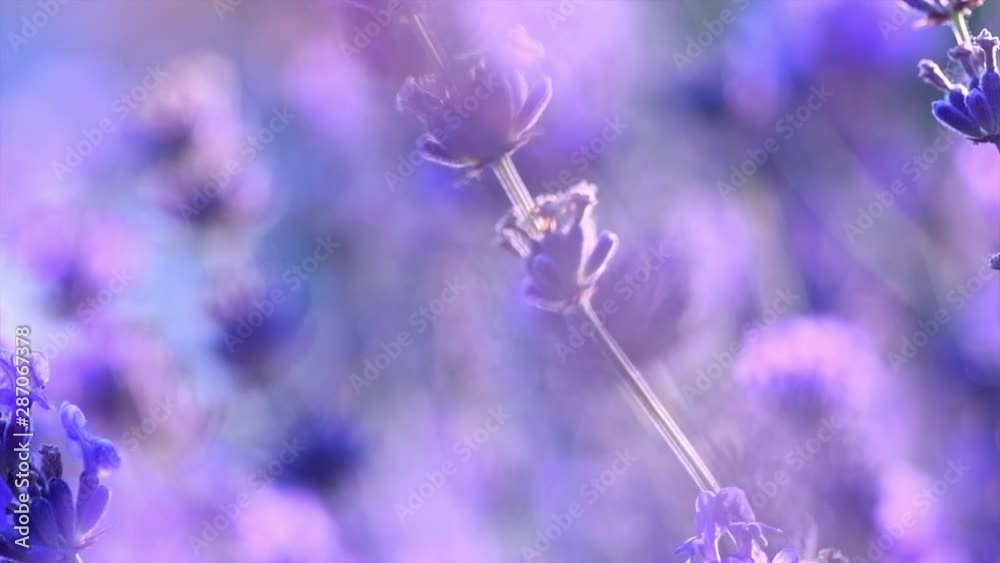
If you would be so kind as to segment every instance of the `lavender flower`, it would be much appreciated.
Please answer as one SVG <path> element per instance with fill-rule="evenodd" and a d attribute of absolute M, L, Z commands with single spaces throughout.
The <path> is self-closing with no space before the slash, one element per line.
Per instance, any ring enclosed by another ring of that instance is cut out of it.
<path fill-rule="evenodd" d="M 617 246 L 617 236 L 605 230 L 598 235 L 590 212 L 596 203 L 596 186 L 582 182 L 564 192 L 536 197 L 536 206 L 529 217 L 518 220 L 512 211 L 497 226 L 505 247 L 526 258 L 528 273 L 525 290 L 533 306 L 552 312 L 567 312 L 590 298 L 596 283 L 604 272 Z"/>
<path fill-rule="evenodd" d="M 991 258 L 990 264 L 992 268 L 996 270 L 1000 270 L 1000 253 L 995 253 Z"/>
<path fill-rule="evenodd" d="M 16 542 L 21 535 L 7 518 L 0 519 L 0 557 L 4 560 L 62 562 L 75 561 L 78 553 L 93 544 L 99 535 L 95 530 L 106 510 L 110 499 L 110 490 L 99 481 L 103 473 L 120 465 L 121 459 L 113 444 L 105 438 L 92 434 L 87 428 L 85 415 L 74 405 L 64 402 L 59 411 L 63 425 L 69 439 L 79 444 L 83 452 L 84 469 L 80 477 L 75 500 L 68 483 L 62 478 L 63 470 L 61 454 L 55 446 L 45 444 L 30 463 L 26 479 L 7 480 L 7 487 L 0 487 L 0 506 L 9 506 L 16 496 L 27 495 L 31 525 L 31 538 L 27 548 Z M 4 430 L 4 466 L 9 465 L 15 441 L 20 441 L 9 430 L 14 428 L 13 420 L 9 416 L 0 418 L 0 425 Z"/>
<path fill-rule="evenodd" d="M 985 0 L 902 0 L 905 4 L 927 16 L 919 25 L 940 25 L 950 22 L 957 15 L 963 15 L 968 13 L 972 10 L 981 6 Z"/>
<path fill-rule="evenodd" d="M 552 95 L 551 80 L 545 76 L 530 87 L 523 69 L 504 66 L 487 54 L 479 54 L 459 62 L 456 69 L 407 79 L 398 94 L 397 105 L 400 110 L 412 113 L 420 119 L 427 131 L 418 141 L 418 146 L 426 159 L 452 168 L 465 169 L 472 177 L 486 167 L 513 153 L 539 134 L 537 124 Z"/>
<path fill-rule="evenodd" d="M 954 84 L 935 62 L 924 59 L 919 64 L 919 77 L 944 93 L 944 99 L 933 102 L 932 113 L 940 123 L 964 135 L 976 143 L 995 142 L 1000 141 L 1000 75 L 997 71 L 997 49 L 1000 41 L 987 30 L 983 30 L 973 43 L 959 45 L 949 51 L 949 57 L 960 64 L 967 78 L 967 84 Z"/>
<path fill-rule="evenodd" d="M 698 561 L 708 563 L 755 563 L 762 560 L 761 548 L 767 546 L 766 534 L 781 533 L 779 530 L 756 521 L 756 517 L 746 494 L 743 490 L 735 487 L 726 487 L 716 493 L 702 492 L 696 500 L 696 518 L 695 523 L 697 534 L 686 541 L 676 549 L 674 553 L 687 555 L 687 563 Z M 735 553 L 728 555 L 723 559 L 720 555 L 720 540 L 727 533 L 736 541 Z M 775 557 L 772 563 L 798 563 L 798 556 L 794 550 L 786 548 Z"/>

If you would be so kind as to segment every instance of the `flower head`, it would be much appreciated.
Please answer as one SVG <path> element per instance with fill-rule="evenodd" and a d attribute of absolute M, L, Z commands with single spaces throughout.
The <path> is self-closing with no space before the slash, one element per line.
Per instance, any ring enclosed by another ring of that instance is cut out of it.
<path fill-rule="evenodd" d="M 604 272 L 617 246 L 617 237 L 612 233 L 604 231 L 597 235 L 591 212 L 596 202 L 596 186 L 583 182 L 559 194 L 539 196 L 529 217 L 518 218 L 511 211 L 498 225 L 498 231 L 506 247 L 525 257 L 528 271 L 526 293 L 532 304 L 539 308 L 554 312 L 567 312 L 590 298 L 595 284 Z"/>
<path fill-rule="evenodd" d="M 983 30 L 971 43 L 957 46 L 949 51 L 949 57 L 961 66 L 966 78 L 965 84 L 956 84 L 948 78 L 936 63 L 926 59 L 919 62 L 919 77 L 944 93 L 944 99 L 932 102 L 932 113 L 939 122 L 977 143 L 1000 141 L 1000 75 L 997 71 L 997 49 L 1000 41 L 987 30 Z"/>
<path fill-rule="evenodd" d="M 474 175 L 484 168 L 516 151 L 539 133 L 537 124 L 552 95 L 551 80 L 545 77 L 530 85 L 523 70 L 505 65 L 487 54 L 477 54 L 457 61 L 455 69 L 442 73 L 407 78 L 397 96 L 397 105 L 400 110 L 415 114 L 423 123 L 427 132 L 418 139 L 418 146 L 426 159 L 449 167 L 463 169 Z"/>

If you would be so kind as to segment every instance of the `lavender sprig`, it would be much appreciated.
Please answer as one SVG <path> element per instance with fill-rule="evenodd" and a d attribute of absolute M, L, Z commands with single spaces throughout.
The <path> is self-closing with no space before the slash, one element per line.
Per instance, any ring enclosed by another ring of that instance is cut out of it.
<path fill-rule="evenodd" d="M 974 143 L 994 143 L 1000 151 L 1000 75 L 997 71 L 997 49 L 1000 42 L 989 30 L 983 29 L 974 39 L 969 32 L 967 18 L 972 10 L 982 5 L 984 0 L 904 0 L 906 4 L 926 15 L 924 23 L 930 25 L 949 24 L 955 33 L 957 45 L 948 52 L 949 58 L 960 65 L 965 76 L 964 82 L 956 83 L 948 77 L 936 63 L 925 58 L 918 63 L 919 78 L 944 93 L 943 99 L 932 103 L 932 115 L 943 125 L 963 135 Z"/>
<path fill-rule="evenodd" d="M 551 97 L 551 84 L 546 77 L 528 93 L 522 74 L 516 70 L 506 70 L 500 88 L 502 104 L 489 103 L 482 115 L 457 123 L 445 123 L 447 131 L 465 139 L 466 143 L 456 143 L 435 132 L 433 124 L 440 128 L 444 114 L 456 93 L 467 90 L 477 71 L 456 71 L 449 66 L 443 50 L 419 15 L 413 15 L 419 34 L 441 71 L 436 77 L 408 80 L 401 93 L 399 107 L 414 112 L 428 128 L 429 140 L 421 145 L 430 160 L 476 173 L 487 165 L 491 168 L 511 202 L 512 210 L 498 225 L 505 245 L 526 260 L 529 275 L 526 286 L 530 302 L 546 310 L 564 313 L 579 311 L 593 325 L 603 350 L 623 378 L 629 389 L 701 491 L 719 492 L 719 484 L 701 457 L 639 371 L 604 325 L 591 305 L 590 297 L 617 244 L 617 238 L 611 233 L 596 235 L 590 213 L 596 202 L 596 190 L 586 183 L 558 195 L 533 198 L 520 176 L 510 156 L 533 136 L 533 128 Z"/>

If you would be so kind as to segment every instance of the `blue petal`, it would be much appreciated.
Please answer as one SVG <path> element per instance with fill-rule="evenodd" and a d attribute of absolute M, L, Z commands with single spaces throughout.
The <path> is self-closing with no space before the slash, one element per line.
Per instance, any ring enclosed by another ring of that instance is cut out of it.
<path fill-rule="evenodd" d="M 84 450 L 84 464 L 86 470 L 100 472 L 104 472 L 118 468 L 121 464 L 121 458 L 114 445 L 109 440 L 99 437 L 95 437 L 89 440 Z"/>
<path fill-rule="evenodd" d="M 516 116 L 513 128 L 518 135 L 522 135 L 536 125 L 551 99 L 552 95 L 552 83 L 550 78 L 546 77 L 531 90 L 520 111 Z"/>
<path fill-rule="evenodd" d="M 984 74 L 981 81 L 981 89 L 989 101 L 995 119 L 1000 122 L 1000 73 L 996 71 L 989 71 Z M 995 123 L 999 128 L 1000 123 Z"/>
<path fill-rule="evenodd" d="M 31 532 L 44 545 L 52 547 L 62 547 L 64 543 L 60 535 L 59 528 L 55 518 L 55 512 L 51 503 L 46 499 L 42 497 L 37 497 L 31 500 L 29 507 L 29 512 Z"/>
<path fill-rule="evenodd" d="M 49 481 L 47 493 L 46 494 L 54 512 L 54 517 L 57 523 L 61 536 L 71 543 L 75 541 L 75 513 L 72 495 L 68 483 L 61 479 L 53 479 Z"/>
<path fill-rule="evenodd" d="M 996 131 L 994 114 L 991 108 L 990 103 L 985 94 L 979 89 L 975 89 L 970 92 L 966 99 L 966 102 L 970 113 L 976 121 L 980 128 L 989 133 L 995 133 Z"/>
<path fill-rule="evenodd" d="M 958 132 L 975 139 L 983 137 L 983 132 L 978 126 L 972 118 L 966 115 L 949 103 L 945 101 L 940 100 L 932 103 L 932 110 L 933 114 L 938 121 L 944 125 Z"/>
<path fill-rule="evenodd" d="M 80 536 L 86 536 L 100 521 L 106 509 L 110 499 L 110 490 L 105 486 L 100 484 L 96 475 L 85 473 L 81 475 L 78 495 L 76 515 L 77 523 L 77 531 Z"/>

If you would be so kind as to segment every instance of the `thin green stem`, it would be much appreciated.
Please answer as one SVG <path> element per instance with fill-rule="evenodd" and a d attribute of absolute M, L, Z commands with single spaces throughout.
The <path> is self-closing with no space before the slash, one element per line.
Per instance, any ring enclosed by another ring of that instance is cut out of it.
<path fill-rule="evenodd" d="M 444 51 L 436 42 L 428 27 L 424 22 L 422 16 L 414 10 L 411 14 L 412 20 L 426 48 L 433 58 L 441 71 L 446 72 L 448 68 L 448 62 Z"/>
<path fill-rule="evenodd" d="M 604 351 L 626 383 L 629 390 L 644 410 L 660 434 L 685 468 L 700 490 L 714 492 L 719 491 L 719 484 L 703 460 L 638 370 L 605 327 L 587 300 L 581 306 L 584 315 L 594 326 Z M 531 219 L 535 204 L 534 199 L 521 177 L 509 154 L 493 164 L 491 168 L 511 203 L 516 218 L 524 221 L 526 228 L 536 232 L 537 226 Z M 412 12 L 412 19 L 422 41 L 441 71 L 447 76 L 448 62 L 445 51 L 438 45 L 428 27 L 418 13 Z M 524 255 L 528 249 L 518 249 Z"/>
<path fill-rule="evenodd" d="M 531 195 L 520 176 L 510 156 L 506 156 L 491 166 L 497 178 L 511 202 L 516 216 L 521 220 L 529 217 L 535 205 Z"/>
<path fill-rule="evenodd" d="M 960 45 L 964 45 L 971 42 L 971 35 L 968 27 L 967 18 L 965 14 L 961 12 L 957 12 L 953 15 L 952 22 L 952 27 L 955 34 L 957 43 Z"/>
<path fill-rule="evenodd" d="M 696 484 L 703 491 L 718 492 L 719 484 L 703 460 L 637 368 L 608 331 L 596 313 L 588 300 L 584 300 L 580 307 L 587 320 L 594 326 L 598 339 L 604 351 L 626 383 L 629 390 L 645 412 L 660 434 L 678 458 Z"/>

